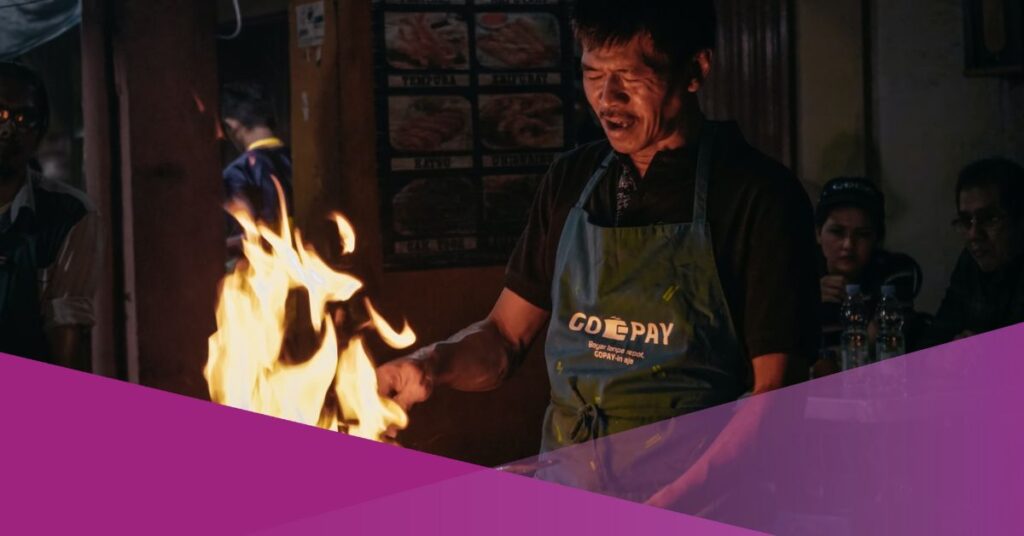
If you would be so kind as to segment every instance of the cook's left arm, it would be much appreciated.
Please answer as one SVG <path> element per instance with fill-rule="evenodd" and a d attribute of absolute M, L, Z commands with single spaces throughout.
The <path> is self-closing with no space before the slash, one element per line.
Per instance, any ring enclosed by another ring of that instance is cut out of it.
<path fill-rule="evenodd" d="M 750 469 L 748 464 L 775 435 L 780 423 L 801 416 L 802 405 L 791 397 L 762 394 L 805 380 L 820 336 L 818 312 L 821 300 L 817 270 L 818 248 L 815 240 L 813 212 L 807 195 L 798 181 L 787 173 L 764 183 L 752 205 L 747 224 L 751 230 L 742 248 L 746 262 L 735 269 L 745 284 L 740 298 L 743 312 L 740 329 L 751 363 L 753 396 L 736 404 L 736 412 L 700 458 L 673 482 L 651 497 L 649 504 L 693 513 L 697 497 L 706 498 L 730 491 L 736 481 Z"/>
<path fill-rule="evenodd" d="M 696 491 L 707 491 L 706 487 L 712 478 L 719 482 L 726 480 L 736 481 L 731 476 L 739 473 L 743 464 L 759 446 L 758 437 L 762 434 L 765 424 L 771 421 L 781 407 L 774 396 L 753 396 L 739 404 L 737 412 L 699 459 L 681 476 L 648 499 L 647 504 L 657 507 L 682 511 L 688 506 L 687 499 Z M 793 363 L 803 361 L 784 354 L 768 354 L 753 359 L 754 381 L 753 395 L 759 395 L 782 387 L 790 382 L 789 378 L 793 373 Z"/>

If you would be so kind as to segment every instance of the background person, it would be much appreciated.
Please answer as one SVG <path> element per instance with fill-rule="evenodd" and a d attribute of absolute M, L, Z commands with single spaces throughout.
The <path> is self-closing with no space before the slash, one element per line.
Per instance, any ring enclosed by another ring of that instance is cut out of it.
<path fill-rule="evenodd" d="M 886 232 L 884 196 L 874 183 L 859 177 L 838 177 L 829 181 L 822 191 L 815 213 L 818 243 L 821 249 L 820 270 L 822 344 L 821 360 L 815 366 L 814 375 L 819 376 L 840 370 L 838 359 L 841 333 L 843 329 L 840 312 L 848 284 L 859 284 L 869 315 L 873 315 L 881 295 L 881 286 L 890 285 L 896 287 L 896 295 L 910 318 L 914 300 L 920 291 L 923 281 L 922 272 L 917 262 L 906 254 L 889 252 L 882 247 Z M 910 322 L 905 327 L 909 339 L 917 337 L 917 319 L 909 318 Z M 908 340 L 908 349 L 914 345 Z"/>
<path fill-rule="evenodd" d="M 242 200 L 251 208 L 251 217 L 276 229 L 280 221 L 279 198 L 272 177 L 277 179 L 285 195 L 286 217 L 291 217 L 294 211 L 292 197 L 292 164 L 289 148 L 275 135 L 276 121 L 273 103 L 260 83 L 238 82 L 224 85 L 221 94 L 221 115 L 225 135 L 241 154 L 223 170 L 223 177 L 227 200 Z M 241 231 L 234 219 L 228 216 L 228 239 L 230 248 L 237 247 Z"/>
<path fill-rule="evenodd" d="M 25 67 L 14 63 L 0 62 L 0 352 L 8 353 L 86 370 L 90 370 L 89 329 L 94 322 L 93 300 L 97 282 L 100 244 L 97 212 L 85 195 L 64 183 L 43 178 L 34 157 L 49 123 L 49 103 L 46 89 L 37 74 Z"/>
<path fill-rule="evenodd" d="M 938 344 L 989 331 L 1024 321 L 1024 212 L 1024 168 L 1006 158 L 990 158 L 971 163 L 960 172 L 956 187 L 957 218 L 952 223 L 962 234 L 966 244 L 952 274 L 948 288 L 929 332 L 928 344 Z"/>

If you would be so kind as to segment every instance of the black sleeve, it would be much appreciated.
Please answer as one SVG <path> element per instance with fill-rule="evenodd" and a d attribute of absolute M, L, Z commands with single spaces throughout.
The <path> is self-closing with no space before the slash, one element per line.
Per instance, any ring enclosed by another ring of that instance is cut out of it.
<path fill-rule="evenodd" d="M 551 247 L 552 223 L 555 201 L 554 178 L 556 166 L 552 166 L 542 179 L 532 205 L 526 226 L 513 251 L 506 269 L 505 287 L 512 291 L 532 304 L 546 310 L 551 310 L 551 287 L 555 250 L 558 246 Z"/>
<path fill-rule="evenodd" d="M 761 189 L 751 207 L 750 228 L 747 233 L 744 280 L 745 294 L 742 299 L 745 309 L 743 324 L 746 348 L 750 358 L 777 353 L 799 356 L 807 360 L 808 365 L 816 359 L 821 335 L 819 312 L 821 307 L 818 274 L 818 247 L 815 240 L 813 214 L 809 199 L 801 184 L 789 172 L 770 181 L 770 185 Z"/>
<path fill-rule="evenodd" d="M 949 342 L 966 329 L 967 319 L 966 310 L 968 287 L 968 264 L 973 261 L 965 250 L 961 255 L 952 275 L 944 297 L 934 319 L 925 336 L 925 346 L 928 347 Z"/>

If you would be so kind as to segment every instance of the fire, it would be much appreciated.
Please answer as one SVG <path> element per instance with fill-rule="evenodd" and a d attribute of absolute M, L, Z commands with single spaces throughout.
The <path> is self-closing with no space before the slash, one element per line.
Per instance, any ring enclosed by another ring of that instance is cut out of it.
<path fill-rule="evenodd" d="M 336 325 L 344 316 L 340 309 L 331 314 L 332 306 L 351 300 L 363 283 L 351 275 L 330 268 L 290 225 L 284 217 L 277 231 L 253 220 L 244 204 L 230 203 L 226 208 L 242 227 L 245 261 L 223 279 L 216 315 L 218 330 L 209 339 L 208 361 L 204 372 L 213 402 L 380 441 L 391 431 L 407 427 L 408 417 L 396 402 L 378 395 L 375 369 L 359 332 L 375 329 L 384 342 L 394 348 L 406 348 L 415 343 L 415 335 L 407 323 L 397 332 L 364 297 L 363 303 L 370 319 L 353 330 L 357 333 L 340 340 Z M 302 315 L 297 313 L 296 300 L 288 301 L 297 289 L 308 295 L 308 324 L 317 341 L 310 357 L 300 362 L 288 353 L 287 334 Z M 350 223 L 338 214 L 332 216 L 338 227 L 343 254 L 351 254 L 355 248 L 355 234 Z M 279 198 L 284 198 L 278 185 Z"/>

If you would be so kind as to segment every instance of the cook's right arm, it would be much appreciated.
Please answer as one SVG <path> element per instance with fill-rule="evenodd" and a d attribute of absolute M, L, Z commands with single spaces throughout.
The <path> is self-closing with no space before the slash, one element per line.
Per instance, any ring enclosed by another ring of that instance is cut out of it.
<path fill-rule="evenodd" d="M 550 312 L 537 307 L 505 287 L 488 317 L 467 327 L 444 341 L 427 346 L 410 355 L 386 363 L 377 369 L 378 387 L 381 395 L 393 398 L 406 409 L 430 396 L 435 386 L 444 385 L 463 391 L 485 391 L 497 388 L 520 361 L 550 316 Z"/>

